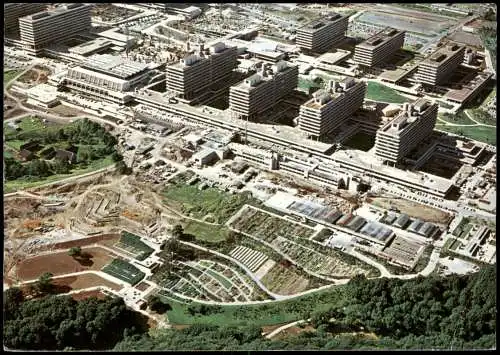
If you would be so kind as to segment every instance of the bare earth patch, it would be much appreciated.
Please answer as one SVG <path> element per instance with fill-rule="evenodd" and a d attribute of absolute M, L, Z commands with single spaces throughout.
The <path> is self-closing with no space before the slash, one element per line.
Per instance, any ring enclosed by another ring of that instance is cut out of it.
<path fill-rule="evenodd" d="M 71 296 L 74 300 L 78 301 L 86 299 L 91 297 L 95 297 L 99 299 L 103 299 L 107 296 L 105 294 L 98 290 L 94 290 L 90 291 L 84 291 L 72 294 Z"/>
<path fill-rule="evenodd" d="M 75 276 L 71 276 L 54 279 L 52 283 L 57 286 L 66 286 L 70 288 L 70 292 L 72 290 L 86 289 L 87 288 L 101 286 L 105 286 L 116 291 L 121 290 L 122 286 L 114 283 L 97 275 L 89 273 Z"/>
<path fill-rule="evenodd" d="M 91 248 L 84 248 L 81 252 L 87 253 L 91 256 L 87 261 L 83 260 L 79 261 L 68 255 L 67 251 L 63 251 L 51 254 L 43 255 L 38 256 L 23 260 L 16 265 L 16 277 L 24 281 L 37 279 L 41 275 L 46 272 L 50 272 L 55 276 L 71 273 L 89 270 L 99 270 L 113 259 L 109 252 L 101 248 L 95 247 Z"/>

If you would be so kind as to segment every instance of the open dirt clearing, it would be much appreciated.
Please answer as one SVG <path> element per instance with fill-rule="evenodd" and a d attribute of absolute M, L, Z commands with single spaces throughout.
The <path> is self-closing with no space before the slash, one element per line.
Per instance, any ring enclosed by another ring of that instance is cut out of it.
<path fill-rule="evenodd" d="M 45 272 L 50 272 L 55 276 L 88 270 L 99 270 L 113 259 L 109 252 L 101 248 L 95 247 L 90 248 L 84 248 L 81 252 L 91 254 L 90 261 L 78 261 L 67 254 L 67 251 L 63 251 L 51 254 L 38 256 L 21 261 L 17 266 L 15 271 L 17 278 L 23 281 L 32 280 L 37 278 Z"/>
<path fill-rule="evenodd" d="M 76 290 L 90 288 L 90 287 L 105 286 L 116 291 L 122 290 L 120 289 L 123 287 L 99 276 L 94 274 L 82 274 L 84 275 L 71 276 L 59 278 L 53 280 L 53 284 L 57 286 L 66 286 L 71 288 L 71 290 Z"/>
<path fill-rule="evenodd" d="M 424 205 L 407 200 L 405 200 L 398 198 L 389 198 L 375 197 L 367 199 L 367 202 L 379 207 L 389 210 L 392 208 L 397 208 L 401 213 L 405 213 L 409 216 L 433 223 L 442 224 L 446 224 L 451 217 L 449 213 Z"/>
<path fill-rule="evenodd" d="M 99 299 L 103 299 L 107 296 L 105 294 L 98 290 L 94 290 L 90 291 L 84 291 L 72 294 L 71 296 L 74 300 L 78 301 L 86 299 L 91 297 L 95 297 Z"/>

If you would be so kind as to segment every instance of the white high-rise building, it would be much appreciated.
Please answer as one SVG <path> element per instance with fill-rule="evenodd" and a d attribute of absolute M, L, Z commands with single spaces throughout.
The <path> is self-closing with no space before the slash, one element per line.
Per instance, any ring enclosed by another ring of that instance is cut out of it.
<path fill-rule="evenodd" d="M 421 142 L 432 133 L 436 122 L 438 110 L 438 104 L 429 101 L 425 99 L 419 99 L 413 104 L 405 103 L 402 110 L 393 120 L 389 122 L 377 131 L 375 146 L 375 154 L 383 160 L 394 164 L 399 162 Z"/>
<path fill-rule="evenodd" d="M 302 27 L 297 30 L 296 44 L 301 48 L 304 48 L 314 52 L 320 53 L 324 52 L 330 48 L 336 43 L 343 39 L 347 30 L 348 24 L 348 17 L 335 13 L 323 19 L 315 20 Z"/>
<path fill-rule="evenodd" d="M 88 31 L 91 27 L 91 17 L 90 12 L 92 5 L 78 3 L 62 5 L 54 9 L 40 12 L 20 18 L 19 20 L 20 38 L 26 49 L 36 55 L 40 54 L 47 45 L 66 39 L 80 32 Z"/>
<path fill-rule="evenodd" d="M 358 45 L 355 46 L 355 51 L 353 59 L 356 63 L 368 67 L 373 67 L 383 62 L 392 56 L 398 50 L 403 46 L 405 38 L 405 31 L 401 31 L 393 28 L 388 27 Z"/>
<path fill-rule="evenodd" d="M 352 78 L 348 78 L 341 82 L 330 81 L 326 90 L 319 90 L 313 94 L 315 96 L 300 107 L 299 122 L 299 128 L 314 138 L 320 138 L 341 125 L 355 112 L 363 105 L 366 89 L 366 83 L 361 81 L 357 82 Z"/>

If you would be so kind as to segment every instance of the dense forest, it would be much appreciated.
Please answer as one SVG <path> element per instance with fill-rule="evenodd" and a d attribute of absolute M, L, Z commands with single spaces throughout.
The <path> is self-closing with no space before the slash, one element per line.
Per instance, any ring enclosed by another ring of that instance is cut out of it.
<path fill-rule="evenodd" d="M 48 296 L 41 299 L 25 300 L 22 291 L 17 288 L 10 288 L 4 292 L 4 345 L 10 349 L 39 350 L 87 349 L 110 349 L 127 334 L 147 331 L 146 321 L 142 315 L 127 308 L 122 298 L 109 297 L 104 300 L 92 298 L 81 301 L 75 301 L 69 296 Z"/>
<path fill-rule="evenodd" d="M 273 312 L 277 309 L 288 310 L 299 307 L 304 318 L 310 318 L 315 331 L 305 331 L 299 335 L 277 340 L 268 340 L 261 336 L 261 327 L 250 325 L 235 327 L 219 327 L 206 324 L 196 324 L 183 330 L 165 329 L 154 332 L 154 337 L 145 332 L 146 327 L 140 315 L 127 309 L 122 299 L 116 299 L 74 301 L 68 296 L 48 296 L 41 299 L 25 301 L 20 290 L 13 288 L 4 292 L 4 343 L 8 348 L 23 349 L 111 349 L 123 351 L 172 350 L 202 350 L 329 349 L 488 349 L 496 347 L 496 265 L 484 267 L 480 272 L 467 276 L 431 277 L 408 280 L 390 279 L 366 279 L 362 276 L 356 277 L 347 284 L 327 291 L 284 302 L 277 302 L 258 307 L 241 307 L 241 312 Z M 217 312 L 217 307 L 205 307 L 204 312 Z M 257 317 L 248 314 L 249 324 Z"/>
<path fill-rule="evenodd" d="M 363 277 L 357 277 L 343 288 L 343 296 L 339 302 L 333 303 L 329 309 L 309 313 L 316 331 L 302 333 L 298 336 L 273 341 L 262 338 L 260 327 L 218 327 L 207 325 L 197 325 L 181 330 L 164 330 L 152 337 L 146 334 L 130 336 L 116 346 L 114 350 L 252 350 L 275 349 L 431 349 L 486 349 L 496 347 L 496 265 L 486 267 L 478 273 L 469 276 L 431 277 L 408 280 L 390 279 L 377 279 L 367 280 Z M 362 333 L 374 333 L 378 338 L 363 337 Z"/>

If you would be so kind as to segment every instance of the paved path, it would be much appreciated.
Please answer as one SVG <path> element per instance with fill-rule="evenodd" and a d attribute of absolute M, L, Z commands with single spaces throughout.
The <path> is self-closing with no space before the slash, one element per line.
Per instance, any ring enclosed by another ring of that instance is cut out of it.
<path fill-rule="evenodd" d="M 274 330 L 265 336 L 267 338 L 265 339 L 270 339 L 275 336 L 277 335 L 284 330 L 300 324 L 306 322 L 305 320 L 299 320 L 282 326 Z M 307 320 L 310 321 L 311 319 Z"/>

